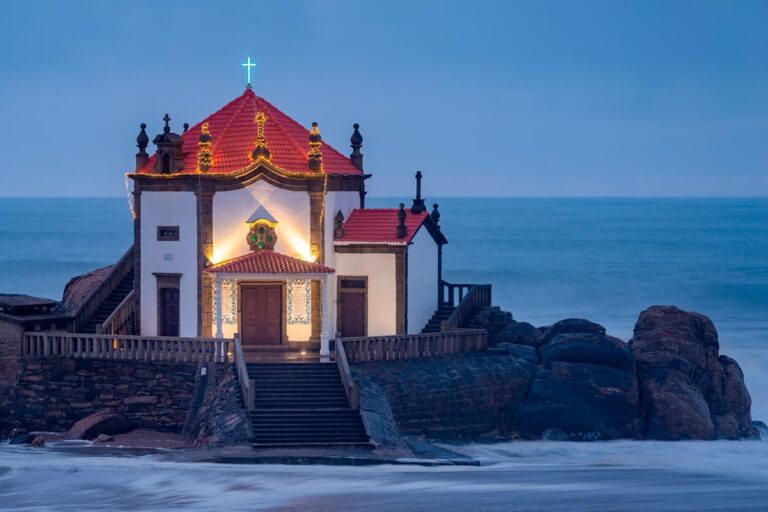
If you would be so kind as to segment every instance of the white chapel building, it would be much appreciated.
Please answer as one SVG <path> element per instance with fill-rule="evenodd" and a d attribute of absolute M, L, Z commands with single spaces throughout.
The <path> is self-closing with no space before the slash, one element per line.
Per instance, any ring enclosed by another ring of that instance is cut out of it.
<path fill-rule="evenodd" d="M 352 153 L 348 158 L 323 142 L 316 122 L 309 130 L 260 97 L 248 86 L 243 94 L 181 134 L 172 133 L 168 115 L 162 132 L 154 138 L 155 154 L 148 155 L 149 138 L 144 124 L 137 140 L 136 170 L 128 175 L 133 186 L 134 236 L 134 289 L 139 333 L 146 336 L 231 337 L 238 333 L 244 346 L 320 342 L 321 353 L 328 354 L 329 340 L 338 335 L 348 337 L 421 333 L 438 308 L 444 238 L 439 228 L 437 206 L 429 213 L 420 194 L 421 175 L 417 173 L 417 193 L 412 205 L 386 209 L 365 208 L 365 182 L 371 175 L 363 172 L 362 137 L 356 124 L 351 139 Z"/>

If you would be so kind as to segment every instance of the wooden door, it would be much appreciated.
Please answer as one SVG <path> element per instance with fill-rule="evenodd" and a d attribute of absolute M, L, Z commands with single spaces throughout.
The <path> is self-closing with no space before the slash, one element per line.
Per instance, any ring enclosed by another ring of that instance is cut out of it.
<path fill-rule="evenodd" d="M 341 337 L 359 337 L 366 336 L 366 294 L 358 292 L 346 292 L 342 290 L 340 294 L 340 331 Z"/>
<path fill-rule="evenodd" d="M 283 294 L 282 285 L 276 284 L 266 284 L 262 285 L 242 285 L 241 290 L 241 338 L 243 344 L 278 344 L 282 342 L 283 319 L 282 310 Z"/>
<path fill-rule="evenodd" d="M 179 336 L 180 313 L 179 302 L 180 294 L 178 288 L 160 288 L 159 291 L 159 334 L 161 336 Z"/>

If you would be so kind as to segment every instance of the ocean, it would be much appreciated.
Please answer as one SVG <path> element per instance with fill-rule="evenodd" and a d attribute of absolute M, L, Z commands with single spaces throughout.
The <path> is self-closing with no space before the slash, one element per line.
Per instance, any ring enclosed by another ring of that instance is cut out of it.
<path fill-rule="evenodd" d="M 461 447 L 484 462 L 482 468 L 354 468 L 201 466 L 160 461 L 152 457 L 95 459 L 63 453 L 30 454 L 22 448 L 0 447 L 0 510 L 71 510 L 164 510 L 360 510 L 585 510 L 768 510 L 768 442 L 669 443 L 621 441 L 605 443 L 510 443 Z M 721 352 L 740 361 L 753 401 L 753 418 L 768 420 L 768 199 L 720 198 L 438 198 L 442 229 L 449 241 L 444 258 L 444 279 L 454 282 L 492 283 L 494 302 L 520 320 L 542 326 L 569 317 L 588 318 L 605 326 L 611 334 L 628 341 L 639 312 L 651 305 L 672 304 L 708 315 L 719 329 Z M 132 222 L 126 198 L 101 199 L 0 199 L 0 293 L 24 293 L 58 299 L 69 277 L 115 262 L 132 244 Z M 396 206 L 402 198 L 369 198 L 369 206 Z M 33 481 L 41 493 L 29 494 Z"/>

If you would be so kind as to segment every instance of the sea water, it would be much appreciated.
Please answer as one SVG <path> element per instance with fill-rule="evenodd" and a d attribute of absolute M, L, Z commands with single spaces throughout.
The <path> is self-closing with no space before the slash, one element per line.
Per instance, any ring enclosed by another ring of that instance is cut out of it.
<path fill-rule="evenodd" d="M 668 443 L 620 441 L 604 443 L 510 443 L 460 448 L 484 462 L 481 468 L 422 468 L 389 466 L 370 468 L 199 465 L 165 462 L 153 456 L 133 458 L 100 457 L 0 446 L 0 510 L 431 510 L 768 510 L 768 442 L 700 442 Z M 495 303 L 514 314 L 516 319 L 542 326 L 567 317 L 584 317 L 603 324 L 610 333 L 627 341 L 640 311 L 653 304 L 671 304 L 710 315 L 719 330 L 721 353 L 736 358 L 744 370 L 756 419 L 768 419 L 768 199 L 439 198 L 440 224 L 450 243 L 445 248 L 444 279 L 454 282 L 492 283 Z M 132 220 L 126 198 L 103 199 L 0 199 L 0 292 L 59 298 L 69 277 L 115 262 L 132 244 Z M 397 206 L 401 198 L 369 198 L 369 206 Z"/>

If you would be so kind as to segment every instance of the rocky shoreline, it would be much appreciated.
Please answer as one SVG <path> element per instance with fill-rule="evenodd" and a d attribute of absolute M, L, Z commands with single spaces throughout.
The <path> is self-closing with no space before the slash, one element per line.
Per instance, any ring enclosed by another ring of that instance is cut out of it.
<path fill-rule="evenodd" d="M 750 417 L 751 401 L 738 362 L 720 353 L 717 332 L 709 317 L 670 306 L 654 306 L 641 313 L 629 343 L 608 335 L 602 326 L 584 319 L 567 319 L 543 328 L 515 320 L 511 314 L 491 307 L 478 314 L 474 326 L 488 330 L 490 347 L 487 352 L 428 360 L 357 364 L 353 370 L 361 385 L 361 405 L 367 425 L 383 444 L 398 445 L 397 433 L 447 440 L 546 439 L 588 441 L 617 439 L 694 440 L 733 439 L 757 439 L 760 434 Z"/>
<path fill-rule="evenodd" d="M 541 328 L 517 320 L 497 307 L 479 311 L 472 326 L 488 330 L 490 346 L 485 352 L 437 358 L 352 364 L 352 370 L 360 388 L 361 414 L 378 453 L 393 457 L 413 456 L 421 451 L 419 439 L 462 442 L 531 439 L 586 441 L 621 439 L 677 440 L 760 439 L 759 422 L 751 422 L 751 399 L 737 361 L 719 353 L 718 334 L 709 317 L 670 306 L 653 306 L 641 313 L 629 342 L 608 335 L 603 326 L 584 319 L 568 319 Z M 68 439 L 92 439 L 97 445 L 148 448 L 214 449 L 248 445 L 248 419 L 239 403 L 238 383 L 232 369 L 170 368 L 148 372 L 144 381 L 126 380 L 124 397 L 88 389 L 107 385 L 94 376 L 107 364 L 109 375 L 140 376 L 129 363 L 79 361 L 74 373 L 58 367 L 69 362 L 59 359 L 27 365 L 32 374 L 21 372 L 19 382 L 28 387 L 1 391 L 0 426 L 12 434 L 15 443 L 31 443 L 41 446 L 62 436 L 26 432 L 47 425 L 69 428 Z M 177 419 L 175 429 L 153 429 L 152 425 L 166 425 L 152 416 L 160 400 Z M 117 400 L 122 408 L 94 411 L 79 404 L 87 396 Z M 54 390 L 62 396 L 48 397 L 62 411 L 55 416 L 41 395 Z M 171 384 L 181 375 L 196 375 L 186 390 Z M 170 385 L 175 397 L 188 397 L 174 408 L 164 395 Z M 73 425 L 67 418 L 79 411 L 92 413 Z"/>

